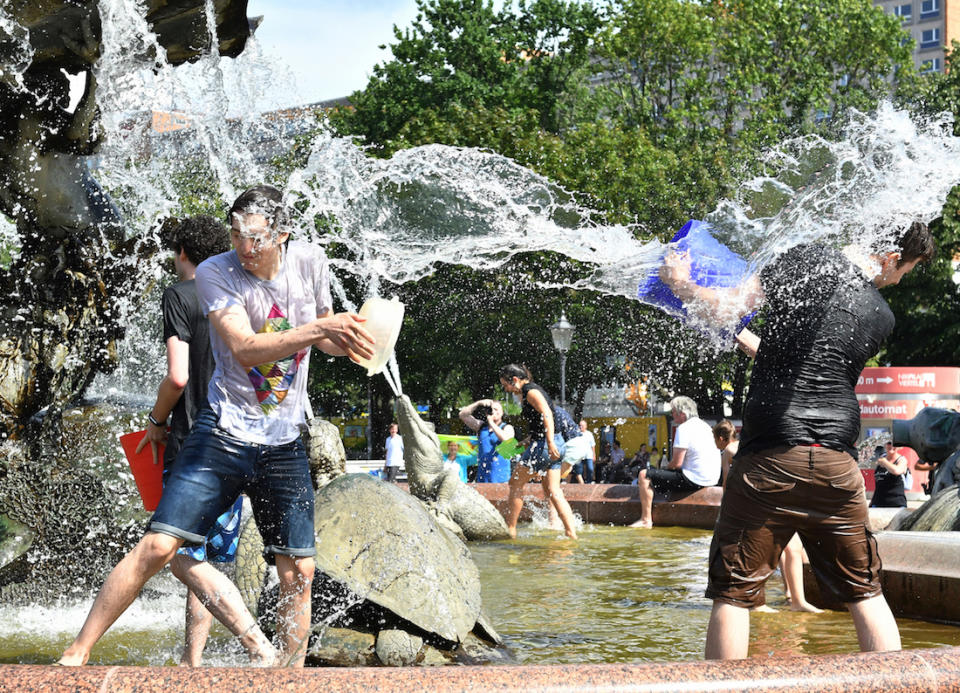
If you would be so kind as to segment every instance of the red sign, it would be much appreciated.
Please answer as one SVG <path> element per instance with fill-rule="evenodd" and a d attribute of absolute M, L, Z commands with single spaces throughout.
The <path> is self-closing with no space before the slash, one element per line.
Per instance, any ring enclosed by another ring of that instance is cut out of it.
<path fill-rule="evenodd" d="M 960 400 L 948 399 L 927 400 L 919 399 L 902 400 L 898 399 L 873 398 L 869 399 L 861 398 L 859 402 L 861 419 L 911 419 L 922 409 L 926 407 L 934 407 L 952 409 L 960 408 Z"/>
<path fill-rule="evenodd" d="M 960 394 L 960 368 L 954 367 L 866 367 L 861 373 L 855 390 L 857 394 Z"/>

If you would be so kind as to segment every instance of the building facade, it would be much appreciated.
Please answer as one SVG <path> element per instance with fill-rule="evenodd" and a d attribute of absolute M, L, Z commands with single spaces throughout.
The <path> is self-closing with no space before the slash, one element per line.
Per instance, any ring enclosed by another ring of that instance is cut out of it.
<path fill-rule="evenodd" d="M 915 42 L 914 53 L 914 61 L 918 70 L 922 72 L 932 71 L 944 72 L 946 52 L 954 39 L 960 40 L 960 0 L 875 0 L 875 4 L 881 6 L 885 12 L 899 17 L 905 30 L 910 33 Z"/>

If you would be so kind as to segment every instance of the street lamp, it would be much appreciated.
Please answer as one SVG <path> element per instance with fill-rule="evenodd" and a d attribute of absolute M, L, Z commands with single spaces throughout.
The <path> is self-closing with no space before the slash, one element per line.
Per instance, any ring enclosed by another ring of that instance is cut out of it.
<path fill-rule="evenodd" d="M 553 344 L 560 354 L 561 380 L 560 401 L 561 407 L 566 407 L 565 398 L 565 372 L 566 354 L 570 348 L 575 328 L 566 318 L 563 310 L 560 319 L 549 328 L 552 338 Z"/>

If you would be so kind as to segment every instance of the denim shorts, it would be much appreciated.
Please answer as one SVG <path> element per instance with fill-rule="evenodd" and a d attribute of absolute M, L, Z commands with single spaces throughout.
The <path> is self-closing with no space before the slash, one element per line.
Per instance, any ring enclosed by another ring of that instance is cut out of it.
<path fill-rule="evenodd" d="M 199 414 L 167 479 L 159 505 L 150 522 L 150 530 L 178 537 L 193 545 L 200 545 L 219 517 L 243 491 L 250 497 L 254 517 L 264 541 L 264 553 L 303 557 L 315 555 L 314 516 L 314 496 L 305 449 L 300 438 L 282 445 L 263 445 L 240 440 L 218 427 L 216 415 L 209 408 Z"/>
<path fill-rule="evenodd" d="M 527 467 L 536 473 L 541 473 L 549 469 L 560 469 L 564 460 L 565 443 L 560 435 L 556 434 L 554 437 L 555 444 L 561 455 L 560 459 L 554 460 L 550 459 L 546 438 L 540 439 L 531 442 L 521 455 L 520 463 Z"/>

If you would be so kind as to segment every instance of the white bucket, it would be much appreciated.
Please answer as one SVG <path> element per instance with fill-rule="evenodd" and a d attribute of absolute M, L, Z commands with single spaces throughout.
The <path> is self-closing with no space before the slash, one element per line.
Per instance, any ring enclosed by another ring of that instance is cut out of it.
<path fill-rule="evenodd" d="M 382 371 L 392 355 L 402 324 L 404 312 L 404 304 L 399 301 L 396 296 L 389 300 L 374 296 L 367 300 L 359 310 L 358 314 L 368 319 L 362 325 L 375 339 L 375 352 L 371 360 L 361 359 L 356 362 L 360 365 L 366 367 L 368 376 L 372 376 Z"/>

